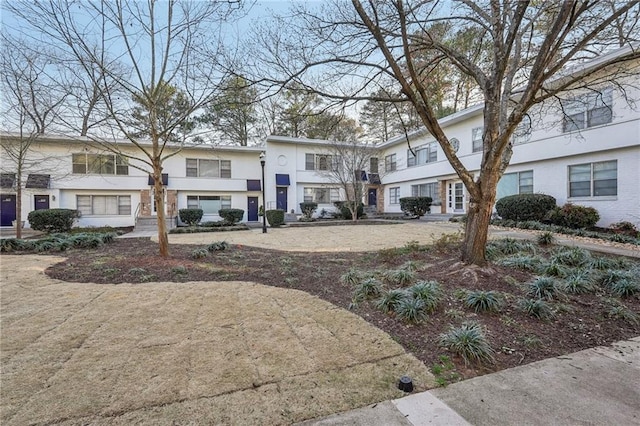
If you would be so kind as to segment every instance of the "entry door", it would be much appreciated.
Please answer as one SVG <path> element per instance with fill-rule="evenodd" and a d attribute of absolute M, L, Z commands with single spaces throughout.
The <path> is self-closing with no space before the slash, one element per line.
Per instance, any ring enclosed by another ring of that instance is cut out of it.
<path fill-rule="evenodd" d="M 252 222 L 253 221 L 258 221 L 258 197 L 248 197 L 248 221 Z"/>
<path fill-rule="evenodd" d="M 371 206 L 377 206 L 377 189 L 375 188 L 369 188 L 368 191 L 368 205 Z"/>
<path fill-rule="evenodd" d="M 464 212 L 465 198 L 464 190 L 464 186 L 462 182 L 450 182 L 448 185 L 448 212 L 453 213 Z"/>
<path fill-rule="evenodd" d="M 0 194 L 0 226 L 12 226 L 12 222 L 16 220 L 16 194 Z"/>
<path fill-rule="evenodd" d="M 288 205 L 287 204 L 287 187 L 277 187 L 277 209 L 281 209 L 287 212 Z"/>
<path fill-rule="evenodd" d="M 35 210 L 45 210 L 50 208 L 49 199 L 49 195 L 35 195 L 34 198 L 35 204 L 34 202 L 35 208 Z"/>

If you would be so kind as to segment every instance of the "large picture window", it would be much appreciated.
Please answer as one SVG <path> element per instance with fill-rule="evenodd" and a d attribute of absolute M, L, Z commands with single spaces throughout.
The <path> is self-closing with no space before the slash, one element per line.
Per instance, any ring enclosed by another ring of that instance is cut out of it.
<path fill-rule="evenodd" d="M 112 215 L 131 215 L 131 197 L 128 195 L 76 195 L 77 208 L 83 216 Z"/>
<path fill-rule="evenodd" d="M 72 154 L 72 172 L 75 174 L 87 174 L 128 175 L 128 160 L 124 157 L 113 154 L 91 154 L 82 153 L 78 154 Z"/>
<path fill-rule="evenodd" d="M 430 197 L 432 200 L 432 204 L 437 205 L 441 204 L 440 194 L 438 188 L 438 182 L 429 183 L 411 186 L 412 196 L 415 197 Z"/>
<path fill-rule="evenodd" d="M 612 161 L 598 162 L 568 166 L 569 180 L 569 197 L 586 197 L 617 196 L 617 160 Z"/>
<path fill-rule="evenodd" d="M 597 91 L 580 96 L 568 101 L 561 102 L 562 109 L 564 114 L 563 121 L 563 127 L 562 129 L 564 133 L 606 124 L 612 122 L 612 104 L 613 92 L 610 87 L 601 91 Z"/>
<path fill-rule="evenodd" d="M 331 155 L 325 154 L 320 154 L 307 153 L 305 156 L 305 170 L 311 171 L 315 170 L 320 171 L 327 171 L 334 170 L 337 166 L 337 158 Z"/>
<path fill-rule="evenodd" d="M 186 159 L 186 177 L 223 178 L 231 178 L 231 160 L 197 159 Z"/>
<path fill-rule="evenodd" d="M 187 196 L 187 208 L 198 208 L 202 209 L 204 214 L 218 214 L 220 209 L 224 209 L 231 208 L 231 196 L 213 196 L 196 195 L 192 196 Z"/>
<path fill-rule="evenodd" d="M 330 188 L 308 187 L 304 187 L 304 202 L 314 202 L 320 204 L 328 204 L 332 203 L 336 201 L 340 201 L 340 192 L 338 188 Z"/>
<path fill-rule="evenodd" d="M 407 166 L 410 167 L 418 165 L 421 165 L 437 161 L 437 147 L 435 141 L 426 145 L 417 148 L 413 150 L 407 150 Z"/>
<path fill-rule="evenodd" d="M 506 196 L 520 194 L 526 194 L 533 193 L 533 170 L 504 174 L 498 183 L 497 190 L 497 200 Z"/>

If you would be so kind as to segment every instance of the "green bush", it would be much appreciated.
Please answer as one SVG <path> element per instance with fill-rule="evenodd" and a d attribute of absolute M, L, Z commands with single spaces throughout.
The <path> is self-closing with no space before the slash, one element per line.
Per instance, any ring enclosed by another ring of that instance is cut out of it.
<path fill-rule="evenodd" d="M 234 224 L 241 221 L 244 215 L 244 210 L 240 209 L 229 208 L 229 209 L 219 209 L 219 215 L 223 218 L 226 223 Z"/>
<path fill-rule="evenodd" d="M 222 251 L 226 250 L 229 246 L 229 244 L 225 241 L 218 241 L 212 243 L 207 246 L 207 249 L 209 252 Z"/>
<path fill-rule="evenodd" d="M 198 208 L 189 208 L 187 209 L 179 209 L 179 217 L 182 222 L 187 224 L 190 226 L 194 226 L 199 223 L 203 216 L 203 210 Z"/>
<path fill-rule="evenodd" d="M 453 327 L 446 333 L 440 335 L 439 344 L 444 347 L 462 357 L 467 366 L 470 362 L 489 363 L 494 362 L 493 351 L 486 338 L 481 326 L 476 322 L 466 322 L 457 328 Z"/>
<path fill-rule="evenodd" d="M 191 256 L 194 259 L 201 259 L 207 257 L 208 253 L 208 251 L 207 249 L 199 248 L 192 251 Z"/>
<path fill-rule="evenodd" d="M 28 215 L 28 220 L 32 229 L 49 233 L 56 233 L 67 232 L 71 230 L 75 219 L 80 217 L 79 211 L 70 209 L 48 209 L 44 210 L 39 210 L 31 211 Z"/>
<path fill-rule="evenodd" d="M 592 207 L 581 206 L 568 203 L 561 207 L 555 207 L 547 213 L 545 220 L 557 225 L 573 229 L 590 228 L 596 224 L 600 218 L 600 216 L 596 209 Z"/>
<path fill-rule="evenodd" d="M 539 221 L 543 219 L 547 213 L 556 206 L 556 199 L 551 196 L 543 194 L 518 194 L 501 198 L 496 203 L 495 207 L 498 214 L 502 219 L 511 220 L 519 220 L 524 221 L 528 220 Z"/>
<path fill-rule="evenodd" d="M 318 204 L 314 202 L 304 202 L 299 204 L 300 206 L 301 211 L 303 214 L 305 218 L 310 219 L 312 218 L 314 212 L 317 210 Z"/>
<path fill-rule="evenodd" d="M 504 304 L 504 296 L 500 293 L 496 291 L 491 291 L 475 290 L 473 291 L 466 291 L 463 303 L 466 307 L 472 309 L 476 312 L 499 312 Z"/>
<path fill-rule="evenodd" d="M 403 197 L 399 199 L 401 209 L 405 214 L 421 217 L 430 212 L 430 206 L 432 202 L 432 197 Z"/>
<path fill-rule="evenodd" d="M 339 212 L 338 217 L 347 220 L 352 220 L 352 215 L 351 211 L 348 207 L 347 202 L 343 201 L 334 202 L 334 206 L 338 209 Z M 362 203 L 360 203 L 357 208 L 356 212 L 357 214 L 357 218 L 362 218 L 364 215 L 364 207 Z"/>
<path fill-rule="evenodd" d="M 271 227 L 278 227 L 284 224 L 284 221 L 285 211 L 281 209 L 275 209 L 271 210 L 267 210 L 266 213 L 266 217 Z"/>

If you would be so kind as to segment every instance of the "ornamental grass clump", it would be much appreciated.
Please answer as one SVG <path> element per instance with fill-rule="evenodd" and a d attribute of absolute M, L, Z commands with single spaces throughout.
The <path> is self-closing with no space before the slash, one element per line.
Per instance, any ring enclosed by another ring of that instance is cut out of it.
<path fill-rule="evenodd" d="M 550 304 L 540 299 L 522 299 L 518 304 L 518 308 L 522 311 L 531 316 L 535 317 L 539 319 L 548 319 L 553 317 L 553 311 Z"/>
<path fill-rule="evenodd" d="M 407 290 L 413 299 L 420 300 L 424 303 L 424 308 L 427 313 L 431 313 L 436 310 L 443 297 L 443 293 L 439 285 L 436 281 L 420 281 L 415 284 L 407 289 Z"/>
<path fill-rule="evenodd" d="M 476 312 L 499 312 L 502 308 L 504 304 L 504 297 L 500 292 L 494 291 L 475 290 L 473 291 L 466 291 L 464 296 L 463 303 L 467 308 L 472 309 Z"/>
<path fill-rule="evenodd" d="M 592 276 L 587 270 L 576 270 L 567 276 L 561 284 L 561 287 L 564 292 L 572 294 L 585 294 L 594 292 L 595 288 Z"/>
<path fill-rule="evenodd" d="M 415 272 L 405 269 L 398 269 L 394 270 L 391 270 L 384 273 L 384 280 L 390 284 L 402 286 L 406 286 L 415 280 L 416 276 Z"/>
<path fill-rule="evenodd" d="M 448 332 L 440 335 L 439 345 L 462 357 L 466 366 L 470 363 L 494 363 L 493 352 L 479 323 L 474 321 L 464 323 L 459 327 L 451 327 Z"/>
<path fill-rule="evenodd" d="M 201 249 L 203 248 L 199 249 L 196 249 L 191 252 L 191 257 L 194 259 L 199 259 L 206 258 L 208 254 L 208 250 L 206 249 Z"/>
<path fill-rule="evenodd" d="M 345 284 L 352 286 L 355 286 L 359 284 L 362 278 L 362 273 L 359 271 L 355 269 L 350 269 L 340 277 L 340 281 Z"/>
<path fill-rule="evenodd" d="M 537 242 L 539 245 L 546 246 L 551 245 L 555 243 L 556 239 L 553 233 L 548 231 L 546 231 L 537 236 Z"/>
<path fill-rule="evenodd" d="M 229 244 L 225 241 L 217 241 L 212 243 L 207 246 L 207 249 L 209 252 L 222 251 L 226 250 L 229 246 Z"/>
<path fill-rule="evenodd" d="M 354 305 L 358 303 L 371 298 L 376 297 L 380 295 L 382 291 L 382 283 L 375 278 L 371 277 L 366 279 L 365 279 L 356 285 L 354 291 L 352 301 Z"/>
<path fill-rule="evenodd" d="M 402 289 L 392 289 L 382 294 L 380 298 L 376 302 L 376 307 L 386 313 L 394 312 L 397 308 L 402 300 L 411 297 L 406 290 Z"/>
<path fill-rule="evenodd" d="M 543 299 L 550 300 L 554 299 L 560 292 L 558 287 L 554 278 L 550 277 L 538 277 L 528 284 L 528 296 L 539 299 Z"/>
<path fill-rule="evenodd" d="M 496 262 L 498 265 L 529 271 L 534 271 L 539 269 L 541 263 L 542 263 L 540 258 L 536 256 L 520 254 L 516 254 L 502 259 Z"/>
<path fill-rule="evenodd" d="M 424 301 L 418 298 L 406 297 L 399 301 L 395 309 L 396 316 L 402 320 L 412 323 L 418 323 L 426 319 L 427 315 Z"/>
<path fill-rule="evenodd" d="M 563 247 L 554 251 L 551 256 L 551 262 L 571 267 L 575 267 L 582 266 L 589 263 L 591 256 L 590 252 L 586 250 L 579 247 Z"/>

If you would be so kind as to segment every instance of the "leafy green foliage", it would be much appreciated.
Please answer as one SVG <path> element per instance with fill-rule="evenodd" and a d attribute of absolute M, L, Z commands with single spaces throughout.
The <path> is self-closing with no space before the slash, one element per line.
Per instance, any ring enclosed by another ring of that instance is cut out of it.
<path fill-rule="evenodd" d="M 361 281 L 362 280 L 362 276 L 361 272 L 355 269 L 349 269 L 347 272 L 340 277 L 340 281 L 344 283 L 349 285 L 354 286 L 358 285 Z"/>
<path fill-rule="evenodd" d="M 220 217 L 226 222 L 230 224 L 234 224 L 240 222 L 244 215 L 244 210 L 232 208 L 226 209 L 220 209 L 219 212 Z"/>
<path fill-rule="evenodd" d="M 496 291 L 490 291 L 477 290 L 473 291 L 467 291 L 464 298 L 463 302 L 466 307 L 472 309 L 476 312 L 496 312 L 500 311 L 504 304 L 504 296 L 500 293 Z"/>
<path fill-rule="evenodd" d="M 278 227 L 284 224 L 284 218 L 285 214 L 284 210 L 280 209 L 275 209 L 271 210 L 266 210 L 266 217 L 271 227 Z"/>
<path fill-rule="evenodd" d="M 376 307 L 386 313 L 397 311 L 396 310 L 402 300 L 411 297 L 406 290 L 402 289 L 392 289 L 382 294 L 380 298 L 376 302 Z"/>
<path fill-rule="evenodd" d="M 581 206 L 568 203 L 561 207 L 556 207 L 549 211 L 545 218 L 548 222 L 561 226 L 575 229 L 582 228 L 590 228 L 594 226 L 600 218 L 600 216 L 596 209 L 592 207 Z"/>
<path fill-rule="evenodd" d="M 628 278 L 615 281 L 608 286 L 609 290 L 615 295 L 621 297 L 629 297 L 635 295 L 636 293 L 640 293 L 640 284 L 637 280 L 637 278 L 632 277 L 628 277 Z"/>
<path fill-rule="evenodd" d="M 403 197 L 399 199 L 400 203 L 400 207 L 403 212 L 409 215 L 415 216 L 419 218 L 430 212 L 430 206 L 433 201 L 431 197 Z"/>
<path fill-rule="evenodd" d="M 180 209 L 178 210 L 180 220 L 190 226 L 196 226 L 201 220 L 203 216 L 203 210 L 199 208 L 190 208 L 186 209 Z"/>
<path fill-rule="evenodd" d="M 410 297 L 406 297 L 399 301 L 395 309 L 397 317 L 407 322 L 416 323 L 423 321 L 428 316 L 425 307 L 425 303 L 422 299 Z"/>
<path fill-rule="evenodd" d="M 406 289 L 413 299 L 421 300 L 424 304 L 424 308 L 427 313 L 430 313 L 436 310 L 443 297 L 443 292 L 436 281 L 420 281 Z"/>
<path fill-rule="evenodd" d="M 174 275 L 188 275 L 188 271 L 186 267 L 183 265 L 179 265 L 177 266 L 176 266 L 171 269 L 171 273 Z"/>
<path fill-rule="evenodd" d="M 71 248 L 81 249 L 84 248 L 96 248 L 106 243 L 114 242 L 116 234 L 110 232 L 105 234 L 93 233 L 81 233 L 73 234 L 61 233 L 51 234 L 43 238 L 32 240 L 25 240 L 12 238 L 0 240 L 0 251 L 34 251 L 38 252 L 59 251 L 64 251 Z"/>
<path fill-rule="evenodd" d="M 591 274 L 586 270 L 575 270 L 565 278 L 561 285 L 564 292 L 572 294 L 584 294 L 593 292 L 595 288 Z"/>
<path fill-rule="evenodd" d="M 222 251 L 226 250 L 229 246 L 229 244 L 225 241 L 217 241 L 212 243 L 207 246 L 207 249 L 209 252 Z"/>
<path fill-rule="evenodd" d="M 462 357 L 467 365 L 474 362 L 483 363 L 491 363 L 494 361 L 492 348 L 491 348 L 479 323 L 475 322 L 465 322 L 459 327 L 451 327 L 447 333 L 440 335 L 439 342 L 440 346 L 444 347 Z"/>
<path fill-rule="evenodd" d="M 634 312 L 626 306 L 616 301 L 611 301 L 611 305 L 610 309 L 606 312 L 607 317 L 615 319 L 624 321 L 633 325 L 640 325 L 640 315 Z"/>
<path fill-rule="evenodd" d="M 571 268 L 561 264 L 557 262 L 552 261 L 550 262 L 541 264 L 540 268 L 537 270 L 541 274 L 550 277 L 557 277 L 562 278 L 567 276 L 570 274 Z"/>
<path fill-rule="evenodd" d="M 347 202 L 343 201 L 337 201 L 333 203 L 337 209 L 339 213 L 336 217 L 347 220 L 351 220 L 353 217 L 352 213 L 347 204 Z M 359 203 L 356 210 L 357 217 L 358 219 L 364 216 L 364 207 L 362 203 Z"/>
<path fill-rule="evenodd" d="M 545 231 L 537 236 L 537 243 L 544 246 L 551 245 L 555 243 L 556 239 L 553 233 L 549 231 Z"/>
<path fill-rule="evenodd" d="M 371 298 L 376 297 L 380 295 L 382 291 L 382 283 L 374 277 L 370 277 L 363 280 L 355 285 L 354 294 L 352 299 L 355 304 Z"/>
<path fill-rule="evenodd" d="M 536 250 L 534 245 L 527 241 L 522 241 L 507 237 L 502 239 L 490 241 L 487 245 L 487 251 L 493 251 L 492 255 L 494 258 L 502 256 L 527 253 L 535 254 Z"/>
<path fill-rule="evenodd" d="M 200 248 L 201 249 L 196 249 L 192 251 L 191 256 L 194 259 L 199 259 L 207 257 L 208 253 L 208 251 L 209 250 Z"/>
<path fill-rule="evenodd" d="M 549 210 L 553 209 L 556 205 L 556 201 L 554 197 L 543 194 L 517 194 L 501 198 L 497 201 L 495 207 L 498 214 L 502 219 L 519 220 L 532 220 L 539 221 L 543 219 Z"/>
<path fill-rule="evenodd" d="M 578 247 L 561 247 L 553 252 L 551 256 L 551 261 L 562 265 L 576 267 L 581 266 L 587 264 L 591 260 L 591 256 L 590 252 L 582 248 Z"/>
<path fill-rule="evenodd" d="M 395 270 L 385 271 L 384 278 L 388 283 L 397 285 L 404 286 L 408 285 L 415 280 L 416 276 L 415 272 L 409 270 L 403 269 L 397 269 Z"/>
<path fill-rule="evenodd" d="M 539 319 L 548 319 L 553 317 L 553 311 L 551 307 L 548 303 L 543 300 L 539 299 L 522 299 L 518 304 L 518 308 L 527 314 L 535 317 Z"/>
<path fill-rule="evenodd" d="M 534 271 L 538 269 L 542 261 L 539 257 L 535 256 L 527 255 L 517 254 L 498 260 L 496 263 L 500 265 L 519 269 L 523 270 Z"/>
<path fill-rule="evenodd" d="M 78 210 L 66 209 L 44 209 L 31 211 L 28 215 L 28 220 L 32 229 L 48 233 L 58 233 L 69 232 L 73 226 L 74 220 L 80 217 L 80 214 Z"/>
<path fill-rule="evenodd" d="M 558 287 L 554 278 L 550 277 L 538 277 L 528 284 L 528 290 L 527 294 L 538 299 L 542 299 L 551 300 L 558 295 L 559 291 Z"/>
<path fill-rule="evenodd" d="M 299 204 L 302 213 L 306 219 L 311 219 L 315 211 L 317 210 L 318 204 L 314 202 L 304 202 Z"/>

